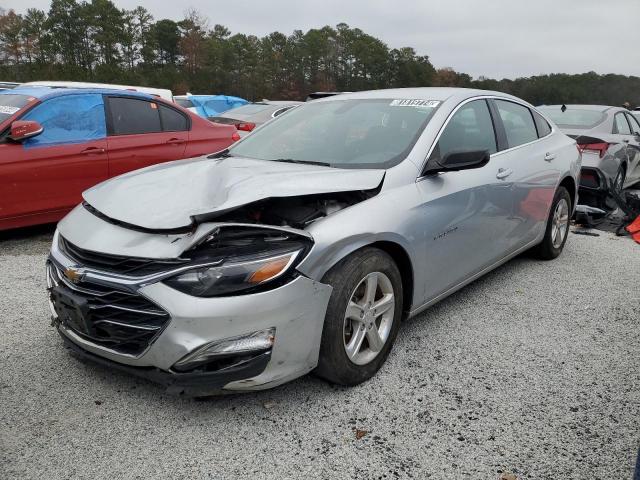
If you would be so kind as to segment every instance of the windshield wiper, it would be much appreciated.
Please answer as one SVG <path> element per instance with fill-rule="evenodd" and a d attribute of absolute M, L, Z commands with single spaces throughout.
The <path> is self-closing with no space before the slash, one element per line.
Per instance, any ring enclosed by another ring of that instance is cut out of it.
<path fill-rule="evenodd" d="M 304 164 L 315 165 L 331 167 L 331 164 L 326 162 L 317 161 L 303 160 L 292 159 L 286 158 L 283 158 L 279 159 L 275 159 L 270 161 L 289 163 L 300 164 Z"/>
<path fill-rule="evenodd" d="M 212 154 L 207 157 L 208 159 L 221 158 L 226 158 L 233 157 L 232 153 L 231 155 L 228 149 L 226 149 L 219 152 L 215 153 Z"/>

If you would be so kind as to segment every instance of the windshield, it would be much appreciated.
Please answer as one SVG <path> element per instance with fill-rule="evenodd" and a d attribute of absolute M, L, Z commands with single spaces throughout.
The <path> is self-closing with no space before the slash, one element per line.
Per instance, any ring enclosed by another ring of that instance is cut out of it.
<path fill-rule="evenodd" d="M 421 100 L 374 99 L 340 100 L 309 103 L 294 109 L 252 133 L 230 150 L 231 155 L 263 160 L 280 160 L 315 163 L 322 162 L 334 167 L 349 168 L 388 168 L 397 164 L 405 158 L 439 105 L 439 101 Z"/>
<path fill-rule="evenodd" d="M 5 120 L 9 118 L 18 111 L 26 105 L 33 98 L 25 95 L 12 94 L 0 92 L 0 123 L 4 122 Z"/>
<path fill-rule="evenodd" d="M 576 128 L 574 129 L 592 128 L 598 125 L 604 121 L 606 116 L 603 112 L 598 110 L 578 109 L 573 109 L 569 107 L 563 112 L 561 107 L 540 107 L 539 110 L 544 113 L 555 123 L 561 128 Z"/>

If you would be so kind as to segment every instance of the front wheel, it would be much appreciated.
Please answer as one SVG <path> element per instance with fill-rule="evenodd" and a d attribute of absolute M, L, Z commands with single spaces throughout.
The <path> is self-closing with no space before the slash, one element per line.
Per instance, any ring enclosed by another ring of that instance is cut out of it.
<path fill-rule="evenodd" d="M 555 194 L 550 213 L 548 219 L 544 237 L 542 241 L 534 250 L 535 255 L 539 258 L 545 260 L 550 260 L 559 256 L 562 251 L 568 236 L 571 213 L 571 198 L 567 190 L 563 187 L 559 187 Z"/>
<path fill-rule="evenodd" d="M 401 276 L 397 266 L 389 255 L 377 248 L 366 248 L 351 255 L 340 262 L 327 273 L 322 281 L 333 287 L 325 319 L 318 363 L 315 373 L 322 378 L 341 385 L 354 385 L 364 382 L 373 376 L 383 364 L 387 357 L 397 334 L 402 313 L 402 302 L 403 296 Z"/>

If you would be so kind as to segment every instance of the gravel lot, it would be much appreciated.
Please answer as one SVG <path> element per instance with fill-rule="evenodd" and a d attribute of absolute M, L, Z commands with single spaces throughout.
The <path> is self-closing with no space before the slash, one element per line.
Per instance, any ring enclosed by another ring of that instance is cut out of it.
<path fill-rule="evenodd" d="M 640 442 L 640 246 L 602 231 L 598 238 L 571 234 L 564 254 L 555 262 L 539 262 L 526 257 L 516 259 L 405 324 L 387 364 L 372 381 L 355 388 L 337 388 L 310 376 L 271 391 L 199 401 L 168 396 L 155 385 L 101 368 L 81 364 L 66 353 L 49 322 L 43 266 L 52 230 L 36 229 L 0 237 L 0 401 L 0 478 L 141 478 L 283 478 L 584 479 L 630 479 Z"/>

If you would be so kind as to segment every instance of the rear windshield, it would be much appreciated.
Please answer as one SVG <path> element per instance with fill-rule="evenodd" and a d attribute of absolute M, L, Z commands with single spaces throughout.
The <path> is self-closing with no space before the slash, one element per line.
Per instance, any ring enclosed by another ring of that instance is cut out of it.
<path fill-rule="evenodd" d="M 569 107 L 563 112 L 561 107 L 540 107 L 539 110 L 544 113 L 555 123 L 561 128 L 574 128 L 578 129 L 583 128 L 592 128 L 598 125 L 604 121 L 606 117 L 605 113 L 597 110 L 579 109 L 573 109 Z"/>
<path fill-rule="evenodd" d="M 408 154 L 439 105 L 439 101 L 428 100 L 394 99 L 378 99 L 339 100 L 312 102 L 296 108 L 266 124 L 229 150 L 231 155 L 264 160 L 283 160 L 303 162 L 322 162 L 338 168 L 388 168 L 401 162 Z"/>
<path fill-rule="evenodd" d="M 190 108 L 194 107 L 194 105 L 190 100 L 186 99 L 175 99 L 175 103 L 184 108 Z"/>
<path fill-rule="evenodd" d="M 13 115 L 31 101 L 32 97 L 24 95 L 4 93 L 5 92 L 0 92 L 0 123 L 4 121 Z"/>

